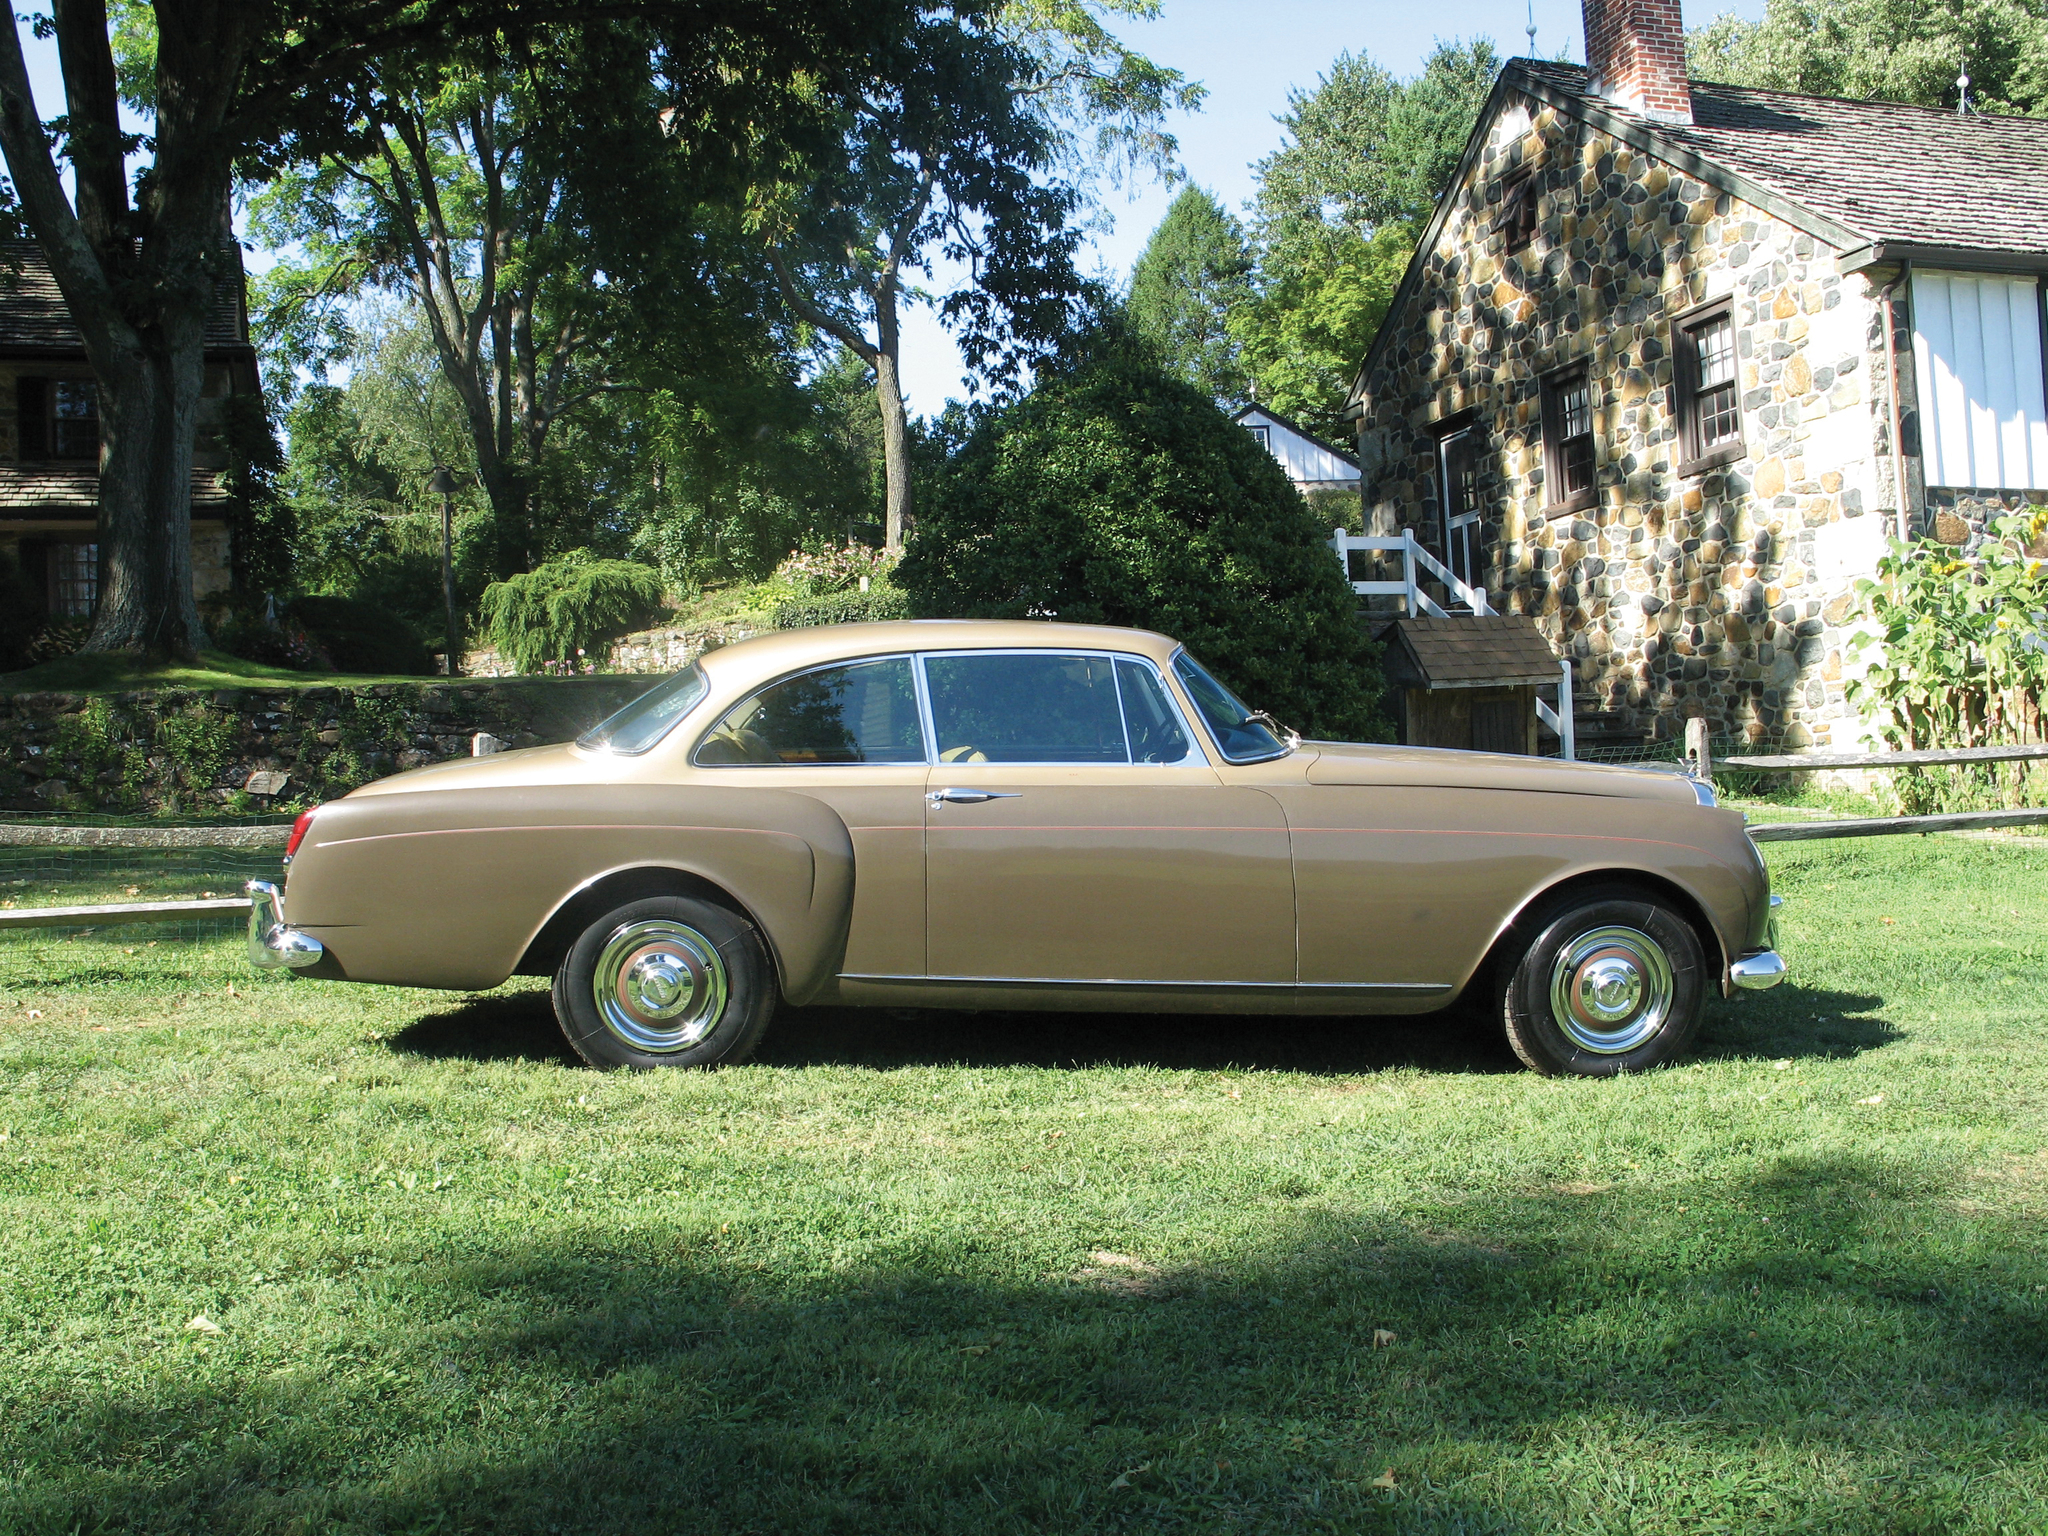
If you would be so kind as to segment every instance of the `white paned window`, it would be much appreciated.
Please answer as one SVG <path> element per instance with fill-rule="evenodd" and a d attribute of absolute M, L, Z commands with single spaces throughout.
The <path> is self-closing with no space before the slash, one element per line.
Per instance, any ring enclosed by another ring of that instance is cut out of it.
<path fill-rule="evenodd" d="M 2042 288 L 2034 277 L 1915 271 L 1911 282 L 1924 480 L 1929 485 L 2017 489 L 2048 489 L 2048 403 L 2044 403 Z"/>

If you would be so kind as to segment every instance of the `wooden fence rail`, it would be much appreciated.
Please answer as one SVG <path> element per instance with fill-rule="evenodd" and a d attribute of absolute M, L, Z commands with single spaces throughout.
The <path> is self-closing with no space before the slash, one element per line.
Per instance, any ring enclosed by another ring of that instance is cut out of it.
<path fill-rule="evenodd" d="M 2048 744 L 2021 745 L 1883 753 L 1734 756 L 1711 763 L 1712 772 L 1788 772 L 1836 769 L 1886 769 L 2011 761 L 2048 760 Z"/>

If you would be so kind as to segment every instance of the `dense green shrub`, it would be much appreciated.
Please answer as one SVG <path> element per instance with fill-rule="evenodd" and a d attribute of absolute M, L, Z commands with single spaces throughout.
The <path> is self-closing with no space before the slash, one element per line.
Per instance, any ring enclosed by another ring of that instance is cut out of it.
<path fill-rule="evenodd" d="M 846 589 L 805 600 L 781 604 L 774 611 L 773 622 L 776 629 L 790 629 L 813 626 L 865 622 L 878 622 L 908 618 L 911 612 L 907 594 L 895 586 L 885 582 L 872 584 L 869 590 Z"/>
<path fill-rule="evenodd" d="M 382 605 L 356 599 L 308 595 L 294 599 L 284 614 L 287 628 L 298 627 L 339 672 L 393 675 L 424 675 L 433 671 L 431 658 L 423 641 L 406 621 Z"/>
<path fill-rule="evenodd" d="M 1108 349 L 1066 375 L 1043 378 L 1032 394 L 981 421 L 932 479 L 909 550 L 894 576 L 919 614 L 930 616 L 1040 618 L 1149 628 L 1176 636 L 1248 702 L 1307 734 L 1340 739 L 1385 738 L 1377 657 L 1317 519 L 1272 458 L 1201 393 L 1122 351 Z"/>
<path fill-rule="evenodd" d="M 665 610 L 660 574 L 648 566 L 626 561 L 597 559 L 579 549 L 560 555 L 528 572 L 488 586 L 482 595 L 481 610 L 491 643 L 522 672 L 540 672 L 550 663 L 571 663 L 610 640 L 656 621 Z"/>

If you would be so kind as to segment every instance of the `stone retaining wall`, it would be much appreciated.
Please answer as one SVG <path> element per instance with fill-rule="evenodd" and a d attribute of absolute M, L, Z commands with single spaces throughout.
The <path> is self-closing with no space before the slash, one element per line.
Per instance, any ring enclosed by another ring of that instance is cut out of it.
<path fill-rule="evenodd" d="M 515 748 L 571 739 L 645 689 L 644 676 L 594 676 L 218 690 L 148 690 L 109 695 L 46 693 L 0 696 L 0 810 L 178 812 L 285 810 L 333 797 L 370 780 L 470 752 L 472 737 L 484 732 Z"/>

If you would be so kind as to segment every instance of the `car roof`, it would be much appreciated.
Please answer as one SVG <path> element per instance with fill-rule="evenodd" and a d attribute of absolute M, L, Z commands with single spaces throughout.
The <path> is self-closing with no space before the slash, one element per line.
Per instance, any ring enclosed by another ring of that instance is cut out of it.
<path fill-rule="evenodd" d="M 1164 665 L 1179 647 L 1178 640 L 1145 630 L 1024 620 L 910 620 L 808 627 L 759 635 L 702 655 L 701 663 L 721 684 L 740 685 L 743 677 L 764 679 L 839 660 L 900 652 L 1028 648 L 1121 652 L 1146 656 Z"/>

